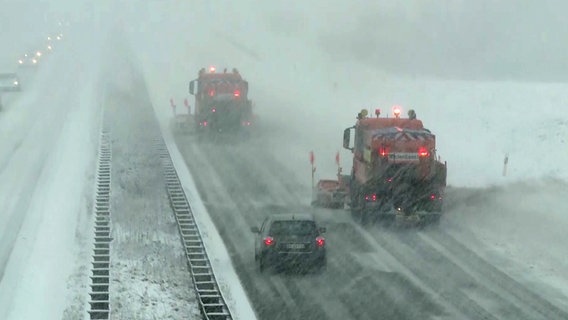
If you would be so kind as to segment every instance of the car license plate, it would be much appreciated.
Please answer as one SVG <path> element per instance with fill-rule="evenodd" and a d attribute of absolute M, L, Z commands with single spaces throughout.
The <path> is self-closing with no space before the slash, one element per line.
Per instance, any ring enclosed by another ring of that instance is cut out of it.
<path fill-rule="evenodd" d="M 294 243 L 292 244 L 287 244 L 286 248 L 287 247 L 289 249 L 295 249 L 293 250 L 303 249 L 305 248 L 305 244 Z"/>

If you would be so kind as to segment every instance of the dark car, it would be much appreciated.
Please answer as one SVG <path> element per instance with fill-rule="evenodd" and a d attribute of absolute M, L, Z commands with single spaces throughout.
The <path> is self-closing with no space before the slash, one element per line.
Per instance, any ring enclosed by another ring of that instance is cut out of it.
<path fill-rule="evenodd" d="M 325 228 L 319 227 L 312 214 L 296 213 L 280 214 L 273 215 L 265 219 L 260 228 L 252 226 L 251 231 L 256 232 L 255 247 L 255 260 L 258 261 L 260 271 L 262 272 L 269 267 L 288 267 L 294 270 L 299 271 L 311 269 L 322 270 L 326 265 L 326 245 L 324 237 L 321 235 L 325 232 Z"/>

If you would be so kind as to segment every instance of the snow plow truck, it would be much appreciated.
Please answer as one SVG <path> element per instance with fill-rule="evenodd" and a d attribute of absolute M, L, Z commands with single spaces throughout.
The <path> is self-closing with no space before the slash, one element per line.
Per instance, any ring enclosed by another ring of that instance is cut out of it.
<path fill-rule="evenodd" d="M 227 72 L 227 68 L 222 72 L 216 72 L 215 68 L 211 67 L 207 72 L 203 67 L 198 74 L 198 78 L 189 83 L 189 93 L 195 96 L 195 107 L 193 116 L 196 128 L 200 132 L 233 132 L 245 129 L 251 126 L 253 118 L 252 109 L 252 103 L 248 98 L 248 82 L 242 78 L 237 69 L 233 68 L 231 72 Z"/>
<path fill-rule="evenodd" d="M 422 121 L 417 119 L 415 110 L 409 110 L 407 118 L 400 118 L 401 110 L 398 106 L 393 111 L 394 117 L 380 117 L 380 110 L 375 111 L 376 117 L 367 117 L 368 113 L 365 109 L 358 114 L 356 124 L 344 130 L 343 147 L 353 152 L 353 163 L 350 181 L 349 195 L 351 203 L 351 213 L 354 219 L 363 224 L 372 221 L 394 222 L 399 221 L 412 221 L 422 223 L 437 223 L 442 213 L 444 191 L 446 186 L 447 164 L 436 157 L 436 136 L 424 127 Z M 351 135 L 354 130 L 353 146 Z"/>

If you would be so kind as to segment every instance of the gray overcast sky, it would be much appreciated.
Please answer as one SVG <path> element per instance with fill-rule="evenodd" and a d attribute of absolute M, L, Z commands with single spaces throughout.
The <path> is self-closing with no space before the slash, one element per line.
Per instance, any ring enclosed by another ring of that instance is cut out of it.
<path fill-rule="evenodd" d="M 565 16 L 568 12 L 568 1 L 560 0 L 365 0 L 338 1 L 326 0 L 276 2 L 252 0 L 239 0 L 234 3 L 236 19 L 245 24 L 259 16 L 264 18 L 267 29 L 275 33 L 298 37 L 307 37 L 312 45 L 318 45 L 335 59 L 359 61 L 371 67 L 398 74 L 436 76 L 446 78 L 473 79 L 504 79 L 546 81 L 568 81 L 568 20 Z M 3 9 L 0 13 L 0 37 L 3 43 L 25 46 L 27 42 L 36 43 L 36 39 L 13 39 L 22 34 L 41 36 L 52 17 L 89 0 L 0 0 Z M 216 12 L 215 6 L 228 6 L 228 1 L 208 0 L 212 13 Z M 256 12 L 245 10 L 240 11 L 239 7 L 250 8 L 253 1 Z M 225 21 L 226 28 L 230 30 L 235 26 Z M 220 30 L 224 20 L 219 19 Z M 252 34 L 251 43 L 255 40 Z"/>
<path fill-rule="evenodd" d="M 567 61 L 568 45 L 568 1 L 532 0 L 477 0 L 473 1 L 445 0 L 409 0 L 399 4 L 393 4 L 389 1 L 382 1 L 353 8 L 352 13 L 344 16 L 334 16 L 329 29 L 320 31 L 319 42 L 334 58 L 359 60 L 370 66 L 396 73 L 412 75 L 433 75 L 445 78 L 478 79 L 507 79 L 549 81 L 568 81 L 568 65 Z"/>

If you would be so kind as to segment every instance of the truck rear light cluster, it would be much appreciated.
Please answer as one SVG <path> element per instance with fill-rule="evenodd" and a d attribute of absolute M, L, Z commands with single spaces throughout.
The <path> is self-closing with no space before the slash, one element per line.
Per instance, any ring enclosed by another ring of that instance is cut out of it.
<path fill-rule="evenodd" d="M 431 194 L 430 196 L 430 200 L 434 201 L 435 200 L 442 200 L 442 196 L 440 195 L 435 194 Z"/>
<path fill-rule="evenodd" d="M 275 242 L 273 238 L 269 236 L 263 239 L 263 241 L 266 246 L 270 246 L 274 245 Z"/>
<path fill-rule="evenodd" d="M 325 239 L 322 237 L 317 237 L 316 239 L 316 243 L 317 247 L 324 247 L 325 243 Z"/>
<path fill-rule="evenodd" d="M 374 202 L 377 201 L 377 195 L 375 194 L 370 194 L 372 195 L 367 195 L 365 196 L 365 200 L 368 201 Z"/>
<path fill-rule="evenodd" d="M 420 157 L 428 157 L 430 154 L 428 150 L 424 147 L 420 147 L 418 151 L 419 158 Z"/>

